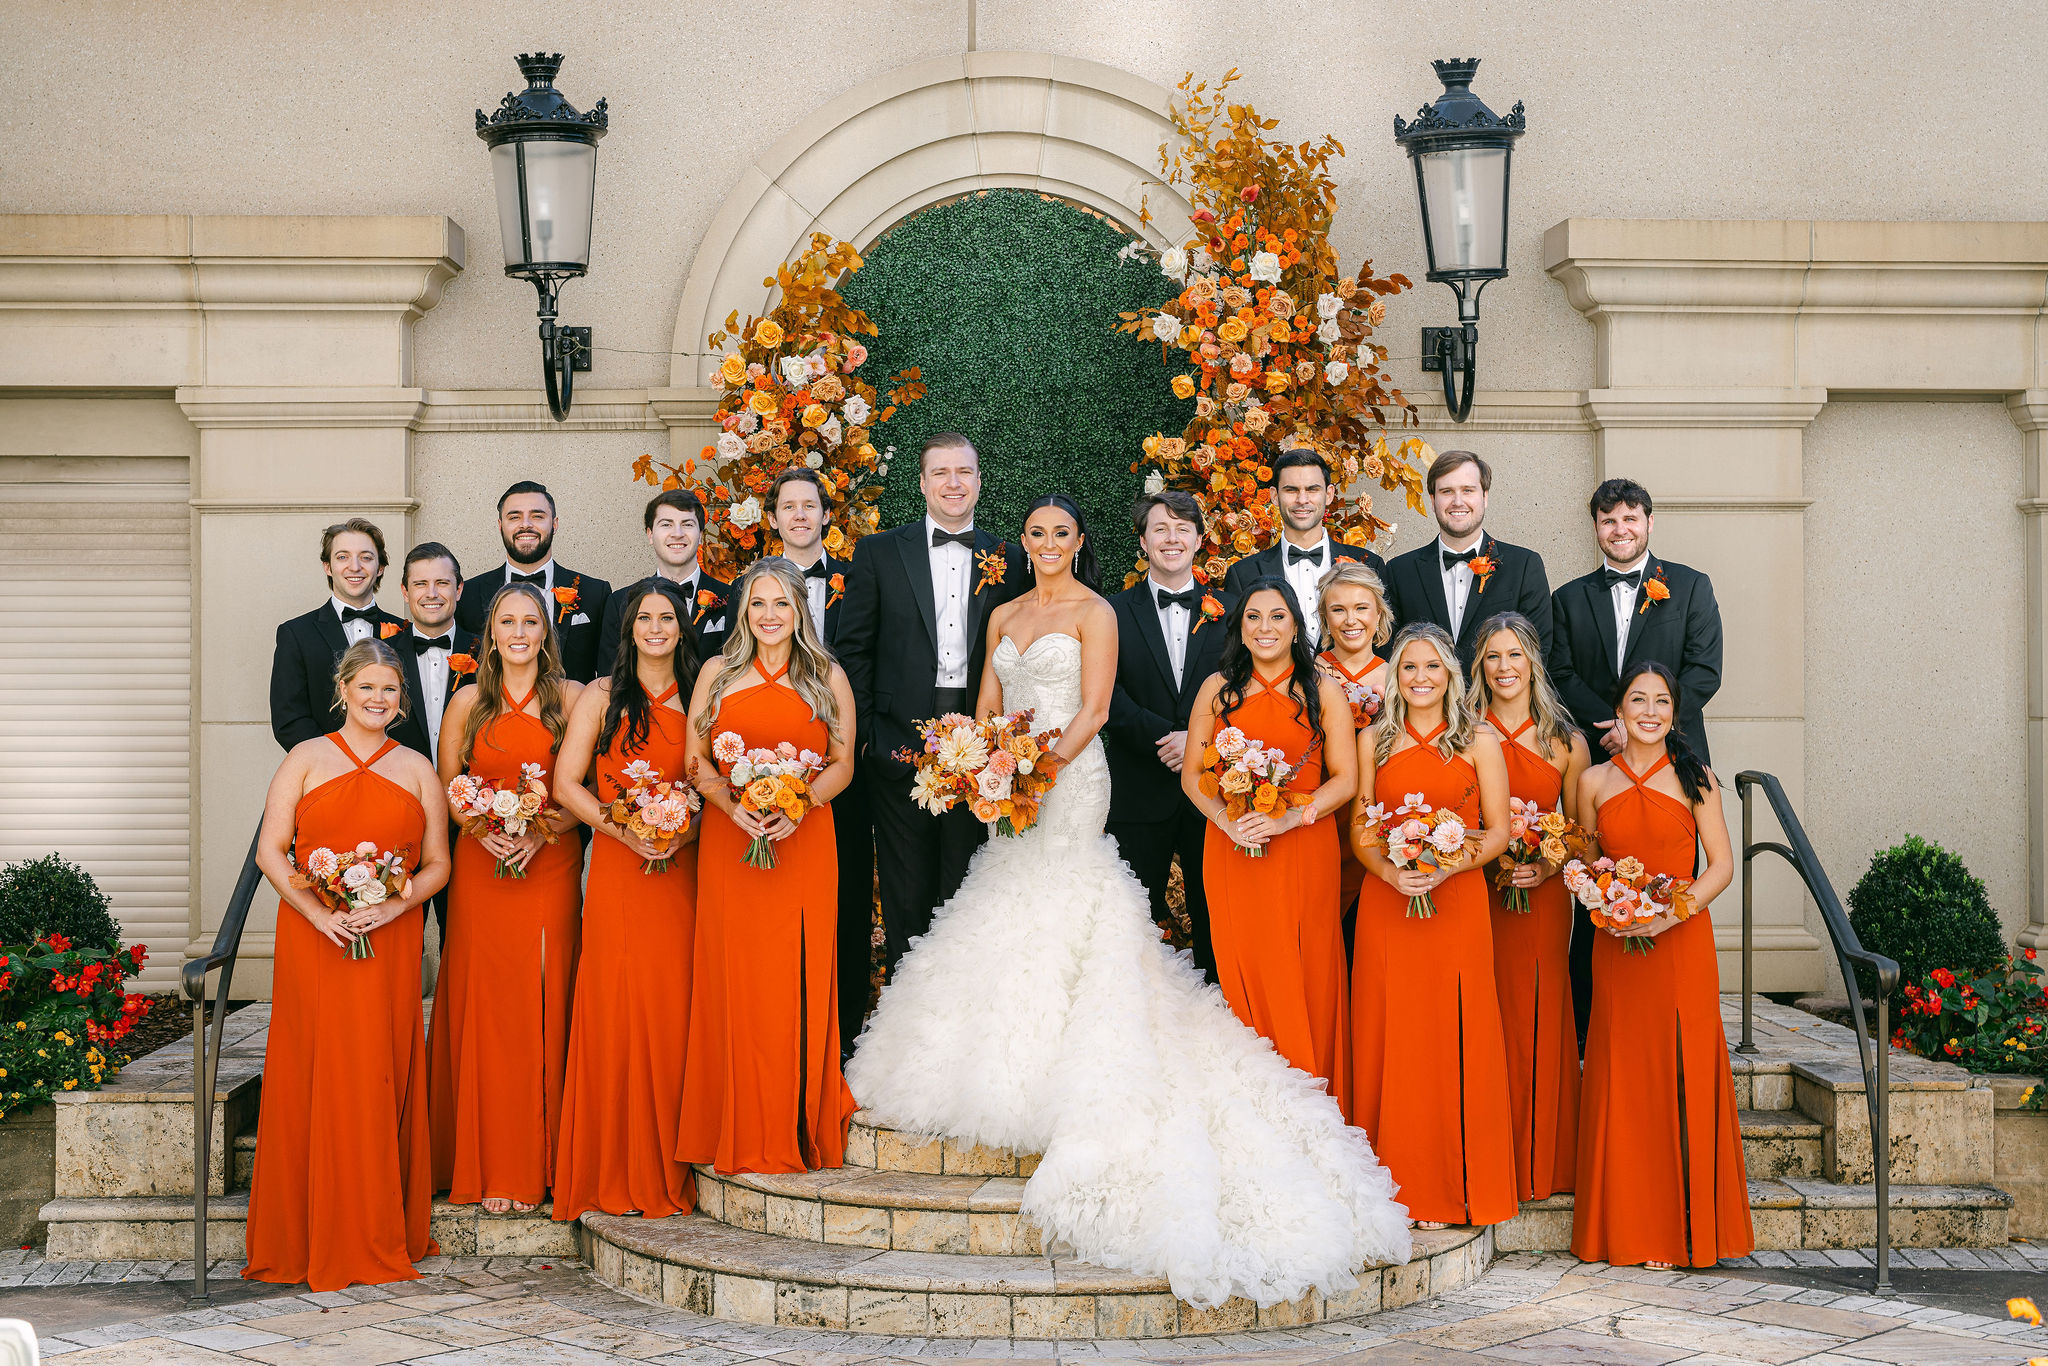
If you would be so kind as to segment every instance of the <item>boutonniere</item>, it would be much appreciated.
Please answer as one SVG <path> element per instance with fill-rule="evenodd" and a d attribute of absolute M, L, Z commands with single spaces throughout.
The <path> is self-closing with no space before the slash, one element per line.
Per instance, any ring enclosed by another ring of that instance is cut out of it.
<path fill-rule="evenodd" d="M 1486 589 L 1488 579 L 1499 568 L 1490 554 L 1482 554 L 1469 561 L 1469 567 L 1476 579 L 1478 593 L 1483 594 Z"/>
<path fill-rule="evenodd" d="M 580 599 L 580 576 L 572 585 L 555 587 L 552 591 L 554 599 L 558 605 L 557 624 L 564 622 L 569 614 L 578 607 Z"/>
<path fill-rule="evenodd" d="M 1197 633 L 1203 625 L 1221 618 L 1226 614 L 1225 608 L 1213 595 L 1205 592 L 1199 602 L 1199 617 L 1189 634 Z"/>
<path fill-rule="evenodd" d="M 465 653 L 452 653 L 447 660 L 452 677 L 458 679 L 476 672 L 477 662 L 473 656 Z"/>
<path fill-rule="evenodd" d="M 1643 589 L 1644 600 L 1638 611 L 1638 615 L 1646 613 L 1652 604 L 1668 600 L 1670 593 L 1661 564 L 1648 579 L 1644 580 Z"/>
<path fill-rule="evenodd" d="M 976 552 L 976 563 L 980 576 L 974 591 L 977 596 L 983 588 L 1003 583 L 1006 571 L 1006 542 L 1002 542 L 992 551 Z"/>
<path fill-rule="evenodd" d="M 833 573 L 828 580 L 829 593 L 826 608 L 828 610 L 839 602 L 843 596 L 845 588 L 844 577 L 843 573 Z"/>
<path fill-rule="evenodd" d="M 398 634 L 403 628 L 403 623 L 393 621 L 379 624 L 379 640 L 387 640 Z"/>
<path fill-rule="evenodd" d="M 707 588 L 699 590 L 696 596 L 697 610 L 691 621 L 693 625 L 701 624 L 708 611 L 717 604 L 719 600 L 715 592 Z"/>

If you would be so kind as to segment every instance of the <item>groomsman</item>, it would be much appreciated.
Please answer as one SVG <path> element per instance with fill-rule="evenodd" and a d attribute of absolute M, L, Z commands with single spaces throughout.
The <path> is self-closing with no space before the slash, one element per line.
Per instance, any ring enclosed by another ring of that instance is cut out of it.
<path fill-rule="evenodd" d="M 1022 550 L 973 524 L 981 486 L 978 454 L 969 439 L 954 432 L 929 437 L 920 456 L 920 483 L 928 514 L 916 523 L 865 536 L 856 545 L 835 645 L 856 697 L 862 779 L 873 813 L 887 964 L 892 970 L 911 940 L 928 930 L 933 911 L 956 891 L 986 830 L 963 805 L 935 819 L 910 800 L 913 768 L 893 757 L 897 750 L 922 746 L 916 723 L 946 713 L 970 713 L 977 697 L 985 655 L 985 624 L 992 609 L 1023 592 L 1027 571 Z"/>
<path fill-rule="evenodd" d="M 1552 630 L 1551 594 L 1541 557 L 1532 550 L 1498 541 L 1482 529 L 1491 485 L 1491 468 L 1478 455 L 1467 451 L 1446 451 L 1437 456 L 1426 474 L 1426 487 L 1440 535 L 1436 540 L 1391 559 L 1382 575 L 1396 628 L 1421 620 L 1443 627 L 1456 643 L 1461 667 L 1468 678 L 1478 644 L 1478 627 L 1488 618 L 1505 611 L 1520 612 L 1535 626 L 1546 660 L 1550 654 Z"/>
<path fill-rule="evenodd" d="M 552 555 L 554 537 L 559 528 L 555 502 L 546 486 L 526 479 L 509 486 L 498 502 L 498 525 L 507 561 L 472 580 L 458 604 L 456 620 L 464 630 L 481 635 L 490 605 L 498 591 L 513 580 L 537 584 L 553 606 L 555 629 L 567 677 L 580 682 L 590 683 L 600 665 L 598 616 L 611 590 L 607 582 L 557 564 Z M 611 661 L 608 657 L 602 664 L 608 673 Z"/>
<path fill-rule="evenodd" d="M 832 804 L 838 866 L 838 949 L 841 1052 L 849 1055 L 867 1014 L 872 980 L 872 928 L 875 897 L 873 818 L 858 769 L 853 779 Z M 849 563 L 830 556 L 822 543 L 834 505 L 822 474 L 800 465 L 783 471 L 770 487 L 768 523 L 782 541 L 782 555 L 803 570 L 813 624 L 828 649 L 837 650 Z"/>
<path fill-rule="evenodd" d="M 1275 498 L 1284 534 L 1274 545 L 1234 562 L 1226 572 L 1225 589 L 1240 596 L 1250 584 L 1268 576 L 1284 577 L 1295 592 L 1311 642 L 1320 646 L 1320 622 L 1317 586 L 1323 574 L 1340 558 L 1362 560 L 1385 580 L 1385 562 L 1375 553 L 1334 540 L 1323 525 L 1336 494 L 1327 461 L 1314 449 L 1302 448 L 1282 452 L 1272 463 Z"/>
<path fill-rule="evenodd" d="M 624 609 L 633 592 L 643 586 L 663 586 L 686 603 L 684 620 L 693 635 L 699 662 L 708 661 L 720 653 L 729 627 L 728 598 L 730 584 L 702 570 L 699 559 L 706 512 L 699 496 L 686 488 L 659 492 L 647 505 L 643 517 L 645 532 L 657 562 L 654 574 L 611 593 L 602 608 L 598 669 L 609 676 L 625 630 Z"/>
<path fill-rule="evenodd" d="M 1194 960 L 1211 982 L 1217 981 L 1201 865 L 1206 821 L 1180 788 L 1189 715 L 1203 681 L 1216 670 L 1226 634 L 1220 622 L 1236 595 L 1212 593 L 1194 581 L 1192 569 L 1204 538 L 1202 510 L 1191 494 L 1170 489 L 1140 496 L 1132 518 L 1148 568 L 1146 578 L 1111 599 L 1118 621 L 1118 666 L 1110 713 L 1103 734 L 1112 782 L 1108 829 L 1122 857 L 1149 891 L 1153 919 L 1168 922 L 1167 889 L 1172 862 L 1179 857 Z"/>
<path fill-rule="evenodd" d="M 353 518 L 323 530 L 320 559 L 330 587 L 330 601 L 277 627 L 269 691 L 271 728 L 278 743 L 288 751 L 303 741 L 340 729 L 344 714 L 335 707 L 334 671 L 340 657 L 350 645 L 371 637 L 389 639 L 405 627 L 402 619 L 380 610 L 374 598 L 386 566 L 385 544 L 380 528 L 363 518 Z"/>
<path fill-rule="evenodd" d="M 1675 726 L 1703 762 L 1709 761 L 1702 709 L 1719 688 L 1722 658 L 1722 623 L 1709 578 L 1700 571 L 1652 555 L 1653 505 L 1650 492 L 1630 479 L 1612 477 L 1595 488 L 1589 506 L 1603 566 L 1558 588 L 1553 599 L 1555 630 L 1548 663 L 1555 686 L 1592 747 L 1596 763 L 1620 753 L 1625 742 L 1616 714 L 1620 672 L 1642 660 L 1662 662 L 1678 679 L 1683 702 Z M 1584 916 L 1574 916 L 1570 964 L 1582 1048 L 1590 1013 L 1593 928 Z"/>
<path fill-rule="evenodd" d="M 473 679 L 478 638 L 454 624 L 454 613 L 464 585 L 456 555 L 439 542 L 424 542 L 409 551 L 402 566 L 401 586 L 411 630 L 391 638 L 404 671 L 410 705 L 407 714 L 388 731 L 391 737 L 436 764 L 445 705 L 459 687 Z M 445 946 L 447 904 L 445 887 L 430 903 Z"/>

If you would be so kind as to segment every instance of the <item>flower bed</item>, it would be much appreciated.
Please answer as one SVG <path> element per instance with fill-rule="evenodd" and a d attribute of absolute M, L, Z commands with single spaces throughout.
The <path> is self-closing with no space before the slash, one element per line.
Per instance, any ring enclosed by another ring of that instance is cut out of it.
<path fill-rule="evenodd" d="M 151 1008 L 151 998 L 125 990 L 125 980 L 139 972 L 147 951 L 140 943 L 119 951 L 79 945 L 53 930 L 25 946 L 0 946 L 0 1118 L 65 1091 L 97 1089 L 130 1059 L 122 1043 Z"/>

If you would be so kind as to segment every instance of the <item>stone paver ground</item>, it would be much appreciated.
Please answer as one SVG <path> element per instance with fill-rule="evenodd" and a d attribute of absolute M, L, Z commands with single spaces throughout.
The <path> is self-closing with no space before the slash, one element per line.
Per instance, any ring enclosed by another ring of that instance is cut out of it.
<path fill-rule="evenodd" d="M 1047 1342 L 931 1340 L 733 1324 L 641 1301 L 596 1282 L 582 1264 L 537 1258 L 433 1258 L 420 1281 L 344 1291 L 234 1298 L 259 1291 L 236 1280 L 237 1263 L 217 1267 L 228 1293 L 215 1308 L 78 1327 L 95 1315 L 73 1311 L 41 1339 L 42 1353 L 72 1366 L 238 1366 L 373 1366 L 417 1361 L 440 1366 L 582 1366 L 637 1361 L 669 1366 L 879 1366 L 944 1357 L 962 1366 L 985 1360 L 1059 1362 L 1088 1357 L 1200 1357 L 1205 1365 L 1294 1366 L 1350 1359 L 1367 1366 L 1513 1366 L 1514 1362 L 1609 1366 L 2002 1366 L 2048 1356 L 2048 1332 L 1998 1317 L 1857 1293 L 1746 1279 L 1740 1265 L 1726 1265 L 1710 1275 L 1600 1266 L 1557 1255 L 1512 1253 L 1463 1290 L 1365 1319 L 1204 1339 Z M 190 1268 L 161 1263 L 54 1263 L 25 1252 L 0 1256 L 0 1316 L 29 1310 L 68 1287 L 77 1302 L 188 1277 Z M 2048 1283 L 2048 1249 L 2016 1243 L 2005 1250 L 1931 1253 L 1953 1272 Z M 1757 1268 L 1760 1274 L 1786 1275 L 1791 1268 Z"/>

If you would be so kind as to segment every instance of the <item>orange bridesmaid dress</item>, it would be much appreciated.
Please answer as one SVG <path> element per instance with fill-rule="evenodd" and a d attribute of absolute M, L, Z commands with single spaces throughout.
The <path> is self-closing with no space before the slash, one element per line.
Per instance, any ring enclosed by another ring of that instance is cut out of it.
<path fill-rule="evenodd" d="M 1583 1260 L 1630 1266 L 1648 1261 L 1704 1267 L 1752 1252 L 1754 1242 L 1739 1120 L 1719 1002 L 1719 973 L 1711 915 L 1704 909 L 1655 938 L 1650 953 L 1627 952 L 1618 936 L 1596 933 L 1578 1148 L 1572 1252 Z M 1692 876 L 1698 835 L 1693 813 L 1683 801 L 1644 785 L 1669 762 L 1668 754 L 1638 777 L 1617 757 L 1611 761 L 1633 784 L 1598 808 L 1600 850 L 1610 858 L 1635 857 L 1652 873 Z"/>
<path fill-rule="evenodd" d="M 1529 911 L 1511 912 L 1488 870 L 1497 993 L 1507 1054 L 1518 1194 L 1524 1202 L 1573 1189 L 1580 1096 L 1580 1071 L 1568 955 L 1574 903 L 1556 874 L 1529 892 Z M 1563 774 L 1518 739 L 1536 725 L 1532 717 L 1514 732 L 1490 713 L 1487 719 L 1502 736 L 1511 795 L 1549 811 L 1557 809 Z"/>
<path fill-rule="evenodd" d="M 1341 854 L 1339 906 L 1348 912 L 1355 902 L 1366 876 L 1364 867 L 1350 847 L 1348 839 L 1339 838 Z M 1354 674 L 1338 663 L 1333 654 L 1326 652 L 1320 658 L 1351 684 L 1369 683 L 1384 693 L 1387 681 L 1384 672 L 1387 662 L 1374 656 L 1366 668 Z M 1374 674 L 1382 675 L 1375 680 Z"/>
<path fill-rule="evenodd" d="M 286 901 L 277 915 L 273 1002 L 266 1050 L 258 1148 L 247 1222 L 247 1279 L 284 1284 L 306 1283 L 317 1292 L 418 1278 L 413 1262 L 438 1251 L 429 1234 L 431 1191 L 426 1110 L 427 1082 L 419 986 L 424 914 L 416 907 L 369 934 L 374 956 L 357 961 L 323 936 Z M 356 757 L 338 734 L 329 736 L 356 767 L 302 795 L 296 810 L 294 849 L 299 864 L 317 847 L 343 852 L 370 840 L 382 851 L 408 851 L 416 864 L 424 833 L 425 814 L 415 795 L 370 768 L 399 744 L 389 739 L 367 762 Z"/>
<path fill-rule="evenodd" d="M 547 1198 L 554 1165 L 577 955 L 582 847 L 573 833 L 538 849 L 522 878 L 494 876 L 494 858 L 477 839 L 457 838 L 449 902 L 448 941 L 440 966 L 430 1040 L 433 1183 L 458 1204 L 496 1197 L 536 1205 Z M 482 779 L 515 783 L 525 762 L 554 770 L 554 741 L 542 721 L 507 693 L 506 706 L 476 737 L 470 771 Z"/>
<path fill-rule="evenodd" d="M 1368 878 L 1361 889 L 1353 964 L 1354 1123 L 1363 1127 L 1399 1187 L 1398 1197 L 1417 1221 L 1479 1225 L 1502 1222 L 1518 1213 L 1506 1059 L 1494 976 L 1492 939 L 1484 870 L 1474 867 L 1454 874 L 1433 890 L 1434 916 L 1409 917 L 1408 899 L 1379 877 Z M 1425 737 L 1410 728 L 1414 746 L 1395 753 L 1376 770 L 1373 801 L 1393 808 L 1418 791 L 1433 808 L 1456 810 L 1469 829 L 1480 828 L 1477 773 L 1468 759 L 1444 759 L 1434 745 L 1444 727 Z"/>
<path fill-rule="evenodd" d="M 1324 1079 L 1341 1108 L 1347 1105 L 1351 1067 L 1337 848 L 1342 819 L 1327 816 L 1268 841 L 1264 857 L 1247 857 L 1213 821 L 1207 824 L 1202 868 L 1218 977 L 1224 995 L 1238 1019 L 1270 1041 L 1292 1066 Z M 1261 687 L 1222 720 L 1301 765 L 1287 787 L 1310 793 L 1323 783 L 1322 740 L 1297 713 L 1297 702 L 1285 692 L 1291 669 L 1271 681 L 1254 675 Z"/>
<path fill-rule="evenodd" d="M 581 943 L 554 1184 L 553 1218 L 567 1221 L 587 1210 L 659 1218 L 694 1208 L 694 1185 L 689 1167 L 675 1159 L 689 1009 L 696 916 L 697 844 L 683 844 L 661 873 L 644 873 L 642 860 L 614 838 L 594 838 L 584 899 Z M 644 759 L 665 779 L 680 780 L 685 772 L 686 715 L 666 705 L 679 690 L 675 685 L 653 700 L 648 734 L 641 748 L 623 753 L 627 728 L 622 722 L 611 746 L 596 758 L 601 802 L 630 785 L 620 774 L 626 764 Z"/>
<path fill-rule="evenodd" d="M 684 1163 L 711 1163 L 720 1172 L 784 1173 L 842 1166 L 848 1122 L 857 1105 L 842 1076 L 837 996 L 837 850 L 829 804 L 813 808 L 775 849 L 777 867 L 760 870 L 743 861 L 749 840 L 727 816 L 706 804 L 699 846 L 694 978 L 676 1157 Z M 823 754 L 830 743 L 827 728 L 778 671 L 771 675 L 756 661 L 761 684 L 725 696 L 711 734 L 735 731 L 749 748 L 772 748 L 783 741 Z"/>

